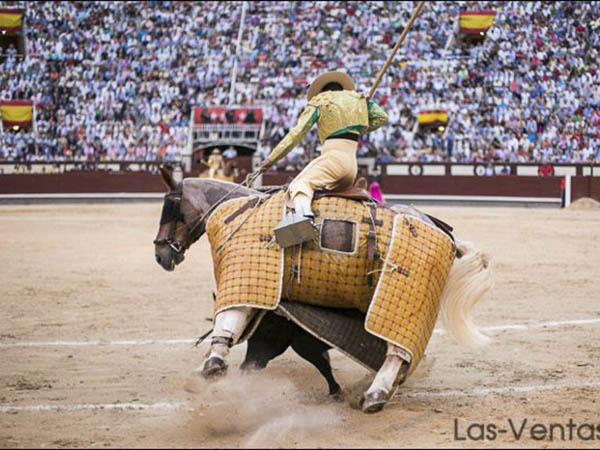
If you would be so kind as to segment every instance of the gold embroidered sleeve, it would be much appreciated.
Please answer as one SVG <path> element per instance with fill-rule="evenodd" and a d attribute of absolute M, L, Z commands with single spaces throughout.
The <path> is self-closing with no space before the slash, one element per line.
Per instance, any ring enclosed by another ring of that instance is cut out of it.
<path fill-rule="evenodd" d="M 384 110 L 380 106 L 373 102 L 369 100 L 368 103 L 368 110 L 369 126 L 366 132 L 371 132 L 377 129 L 383 125 L 388 121 L 388 117 Z"/>
<path fill-rule="evenodd" d="M 298 145 L 313 125 L 317 122 L 319 115 L 317 108 L 311 105 L 307 105 L 307 106 L 299 118 L 297 123 L 287 134 L 273 150 L 267 159 L 274 163 L 275 163 L 289 153 L 292 149 Z"/>

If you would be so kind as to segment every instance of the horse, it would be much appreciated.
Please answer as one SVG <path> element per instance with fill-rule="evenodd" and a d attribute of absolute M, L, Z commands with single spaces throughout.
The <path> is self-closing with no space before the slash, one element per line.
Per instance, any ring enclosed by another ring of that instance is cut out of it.
<path fill-rule="evenodd" d="M 259 191 L 241 185 L 209 179 L 186 178 L 180 183 L 175 182 L 170 172 L 161 168 L 161 175 L 169 190 L 165 196 L 159 229 L 154 243 L 156 261 L 164 270 L 171 271 L 184 260 L 186 250 L 205 233 L 207 222 L 210 216 L 224 201 L 242 197 L 261 195 Z M 457 241 L 455 247 L 455 256 L 448 277 L 441 293 L 441 305 L 440 316 L 445 326 L 460 344 L 475 346 L 484 344 L 489 341 L 488 337 L 479 332 L 472 322 L 470 312 L 472 308 L 485 294 L 491 288 L 492 283 L 488 256 L 477 251 L 473 243 Z M 360 401 L 364 412 L 375 412 L 380 411 L 407 374 L 403 363 L 388 355 L 378 370 L 373 382 Z M 435 222 L 413 207 L 400 207 L 402 213 L 412 215 L 429 224 L 435 226 Z"/>

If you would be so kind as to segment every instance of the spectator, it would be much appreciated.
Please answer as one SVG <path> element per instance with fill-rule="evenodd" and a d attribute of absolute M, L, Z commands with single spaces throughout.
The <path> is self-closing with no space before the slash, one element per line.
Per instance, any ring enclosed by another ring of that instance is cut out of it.
<path fill-rule="evenodd" d="M 370 186 L 369 188 L 369 192 L 372 198 L 376 201 L 381 204 L 385 204 L 385 201 L 382 194 L 379 183 L 377 181 L 373 181 Z"/>
<path fill-rule="evenodd" d="M 373 99 L 387 111 L 391 121 L 362 143 L 361 153 L 388 161 L 513 162 L 587 162 L 600 160 L 600 71 L 598 65 L 600 53 L 600 2 L 560 2 L 556 3 L 480 1 L 456 2 L 441 1 L 428 3 L 396 56 Z M 2 133 L 0 140 L 6 159 L 59 161 L 68 158 L 156 160 L 181 157 L 187 144 L 189 112 L 194 105 L 202 107 L 224 105 L 228 102 L 241 3 L 234 2 L 16 2 L 16 6 L 26 9 L 28 55 L 23 59 L 12 44 L 4 53 L 0 68 L 0 97 L 8 99 L 31 98 L 36 105 L 38 132 Z M 307 83 L 324 70 L 343 68 L 356 80 L 358 90 L 367 91 L 413 10 L 414 2 L 247 2 L 246 26 L 239 53 L 235 104 L 262 107 L 264 120 L 264 149 L 272 149 L 293 124 L 303 105 Z M 495 21 L 482 45 L 471 49 L 445 50 L 459 11 L 465 9 L 495 9 Z M 419 109 L 448 109 L 450 120 L 443 135 L 413 135 L 414 116 Z M 305 158 L 318 147 L 314 130 L 305 141 Z M 204 123 L 226 123 L 226 117 L 201 117 Z M 253 114 L 249 112 L 245 123 L 255 123 Z"/>
<path fill-rule="evenodd" d="M 506 175 L 510 175 L 510 170 L 509 166 L 505 165 L 503 165 L 500 171 L 499 175 L 506 176 Z"/>
<path fill-rule="evenodd" d="M 538 175 L 541 177 L 546 177 L 553 176 L 554 174 L 554 169 L 552 165 L 546 161 L 538 167 Z"/>
<path fill-rule="evenodd" d="M 236 157 L 237 157 L 237 151 L 234 147 L 230 146 L 230 147 L 226 149 L 223 153 L 223 157 L 227 159 L 232 159 Z"/>

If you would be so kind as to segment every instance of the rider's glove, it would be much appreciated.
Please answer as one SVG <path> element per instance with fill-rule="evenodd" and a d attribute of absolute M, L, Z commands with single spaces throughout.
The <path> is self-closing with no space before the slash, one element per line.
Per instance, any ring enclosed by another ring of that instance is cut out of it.
<path fill-rule="evenodd" d="M 260 168 L 260 169 L 261 172 L 265 172 L 270 169 L 273 165 L 273 162 L 268 159 L 266 159 L 262 164 Z"/>

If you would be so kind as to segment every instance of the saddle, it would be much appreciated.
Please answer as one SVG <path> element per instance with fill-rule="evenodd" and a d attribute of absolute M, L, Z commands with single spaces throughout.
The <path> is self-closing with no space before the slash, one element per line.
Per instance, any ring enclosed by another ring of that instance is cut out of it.
<path fill-rule="evenodd" d="M 373 201 L 373 199 L 366 190 L 367 183 L 365 179 L 362 177 L 357 179 L 351 187 L 339 190 L 334 190 L 318 189 L 314 191 L 314 199 L 318 199 L 326 197 L 336 197 L 360 201 Z M 272 193 L 282 190 L 287 190 L 289 183 L 281 186 L 266 186 L 255 188 L 257 191 Z"/>
<path fill-rule="evenodd" d="M 360 201 L 373 201 L 373 199 L 368 192 L 364 189 L 355 185 L 354 185 L 346 189 L 338 191 L 339 190 L 330 191 L 322 189 L 319 189 L 314 192 L 314 198 L 317 199 L 327 197 L 336 197 Z"/>
<path fill-rule="evenodd" d="M 366 190 L 367 182 L 364 177 L 359 177 L 351 187 L 340 190 L 335 190 L 317 189 L 314 193 L 314 199 L 318 199 L 330 197 L 335 197 L 359 201 L 375 201 Z M 444 232 L 454 241 L 453 230 L 452 226 L 437 218 L 429 214 L 424 214 L 413 208 L 405 207 L 413 210 L 408 214 L 417 215 L 422 215 L 430 220 L 440 229 Z M 289 182 L 284 185 L 278 186 L 265 186 L 254 188 L 259 191 L 270 194 L 288 189 Z M 402 210 L 402 206 L 394 207 L 390 209 L 396 209 L 400 212 L 407 212 Z M 244 212 L 246 208 L 254 205 L 249 205 L 239 212 Z M 380 207 L 389 208 L 388 206 L 382 205 L 377 205 Z"/>

